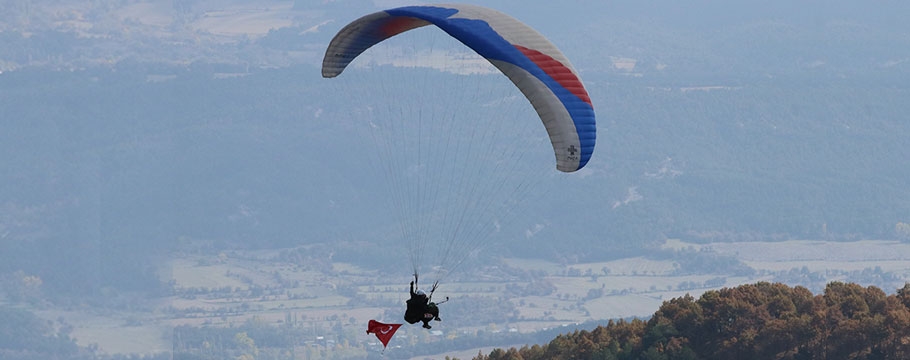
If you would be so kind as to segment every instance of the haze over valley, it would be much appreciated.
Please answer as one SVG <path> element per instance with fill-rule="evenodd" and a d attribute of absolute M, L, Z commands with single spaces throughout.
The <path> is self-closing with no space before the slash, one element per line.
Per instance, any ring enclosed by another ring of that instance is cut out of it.
<path fill-rule="evenodd" d="M 423 238 L 443 244 L 474 235 L 481 245 L 464 247 L 463 261 L 441 284 L 438 295 L 451 297 L 433 331 L 404 327 L 385 354 L 391 357 L 469 357 L 500 347 L 549 342 L 558 334 L 602 325 L 611 319 L 651 316 L 666 300 L 764 280 L 804 287 L 818 295 L 834 280 L 895 293 L 910 277 L 910 118 L 910 27 L 901 15 L 910 10 L 903 2 L 743 2 L 737 3 L 650 1 L 627 3 L 577 0 L 555 9 L 547 2 L 502 0 L 482 2 L 533 26 L 561 49 L 579 72 L 597 113 L 597 144 L 589 164 L 571 175 L 556 171 L 546 133 L 528 102 L 495 68 L 436 29 L 376 48 L 335 80 L 319 74 L 326 45 L 341 27 L 364 14 L 407 4 L 397 1 L 98 0 L 89 2 L 12 0 L 0 3 L 0 309 L 0 322 L 35 330 L 0 345 L 0 357 L 27 358 L 53 346 L 61 358 L 121 358 L 138 353 L 153 359 L 241 355 L 241 332 L 253 339 L 262 358 L 377 358 L 382 345 L 362 333 L 368 319 L 401 322 L 415 243 L 401 235 L 412 224 L 428 224 Z M 440 121 L 464 118 L 501 126 L 494 132 L 467 124 L 434 132 L 415 125 L 403 126 L 403 134 L 421 134 L 421 145 L 373 138 L 384 117 L 405 116 L 410 110 Z M 419 199 L 432 199 L 413 209 L 396 201 L 418 177 L 422 183 Z M 449 153 L 490 132 L 489 148 Z M 465 226 L 447 234 L 447 221 L 463 209 Z M 201 343 L 217 338 L 233 344 L 207 354 Z M 416 165 L 403 155 L 422 151 L 432 149 Z M 438 178 L 412 176 L 438 165 Z"/>

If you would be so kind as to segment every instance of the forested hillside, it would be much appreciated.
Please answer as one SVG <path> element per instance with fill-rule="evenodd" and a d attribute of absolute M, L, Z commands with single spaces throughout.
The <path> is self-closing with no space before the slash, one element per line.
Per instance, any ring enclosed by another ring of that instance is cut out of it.
<path fill-rule="evenodd" d="M 650 319 L 613 322 L 590 331 L 579 331 L 559 336 L 546 345 L 494 350 L 488 355 L 478 355 L 475 360 L 524 359 L 831 359 L 905 359 L 910 353 L 906 340 L 910 333 L 910 285 L 905 286 L 894 295 L 887 295 L 880 288 L 844 283 L 830 283 L 822 294 L 814 295 L 806 289 L 777 283 L 758 283 L 708 292 L 697 299 L 687 296 L 666 301 Z"/>

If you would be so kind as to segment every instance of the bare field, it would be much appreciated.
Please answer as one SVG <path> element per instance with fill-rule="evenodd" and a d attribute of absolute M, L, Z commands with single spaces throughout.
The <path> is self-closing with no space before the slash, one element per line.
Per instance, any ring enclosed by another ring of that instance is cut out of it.
<path fill-rule="evenodd" d="M 215 34 L 232 36 L 249 34 L 254 35 L 264 35 L 270 30 L 293 25 L 292 8 L 293 2 L 279 3 L 275 2 L 271 7 L 261 8 L 236 7 L 220 10 L 207 11 L 204 16 L 193 24 L 194 28 Z"/>
<path fill-rule="evenodd" d="M 35 11 L 55 19 L 54 25 L 58 28 L 78 31 L 82 36 L 95 36 L 100 31 L 135 32 L 139 28 L 148 33 L 160 36 L 170 36 L 182 31 L 189 30 L 196 34 L 207 33 L 217 37 L 232 38 L 254 37 L 265 35 L 271 30 L 311 22 L 316 26 L 317 12 L 294 9 L 294 1 L 262 0 L 251 2 L 196 4 L 199 8 L 191 14 L 180 14 L 171 2 L 147 0 L 128 4 L 108 13 L 99 13 L 88 3 L 73 2 L 65 4 L 50 4 L 36 7 Z M 94 26 L 98 23 L 106 24 L 102 27 Z"/>
<path fill-rule="evenodd" d="M 865 269 L 880 267 L 883 271 L 910 274 L 910 261 L 904 260 L 873 260 L 843 261 L 835 262 L 823 260 L 776 261 L 755 261 L 745 260 L 744 263 L 750 267 L 757 270 L 782 271 L 805 267 L 812 272 L 832 270 L 849 271 L 861 271 Z"/>
<path fill-rule="evenodd" d="M 709 245 L 711 249 L 721 254 L 733 255 L 743 260 L 772 261 L 800 261 L 817 260 L 840 263 L 844 262 L 865 261 L 910 260 L 910 244 L 893 241 L 869 240 L 850 242 L 830 242 L 824 241 L 790 240 L 792 241 L 774 242 L 715 243 Z"/>

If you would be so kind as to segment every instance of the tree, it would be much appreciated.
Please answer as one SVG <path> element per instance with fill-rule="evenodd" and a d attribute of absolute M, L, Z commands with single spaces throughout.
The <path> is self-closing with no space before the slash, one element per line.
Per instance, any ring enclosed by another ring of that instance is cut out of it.
<path fill-rule="evenodd" d="M 910 241 L 910 224 L 902 222 L 898 222 L 895 226 L 895 233 L 898 238 L 903 241 Z"/>
<path fill-rule="evenodd" d="M 247 332 L 240 332 L 235 334 L 234 338 L 234 342 L 237 347 L 242 353 L 241 357 L 245 360 L 249 360 L 256 359 L 258 355 L 259 350 L 255 344 L 255 340 L 248 336 Z"/>
<path fill-rule="evenodd" d="M 910 353 L 910 307 L 910 282 L 890 296 L 874 286 L 864 288 L 856 284 L 831 282 L 822 295 L 814 295 L 804 287 L 791 288 L 784 284 L 760 282 L 753 284 L 705 292 L 698 300 L 688 295 L 666 301 L 648 321 L 611 321 L 590 331 L 579 331 L 558 336 L 548 344 L 511 351 L 500 350 L 492 352 L 489 358 L 478 356 L 480 360 L 505 359 L 655 359 L 776 359 L 785 360 L 808 359 L 906 359 Z"/>

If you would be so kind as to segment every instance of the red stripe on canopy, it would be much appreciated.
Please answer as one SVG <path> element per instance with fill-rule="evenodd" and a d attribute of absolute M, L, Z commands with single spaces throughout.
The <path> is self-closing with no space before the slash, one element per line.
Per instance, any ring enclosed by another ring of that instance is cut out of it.
<path fill-rule="evenodd" d="M 548 55 L 536 50 L 527 48 L 519 45 L 513 45 L 552 78 L 563 87 L 582 100 L 593 107 L 592 102 L 582 83 L 576 75 L 566 66 L 557 60 Z"/>

